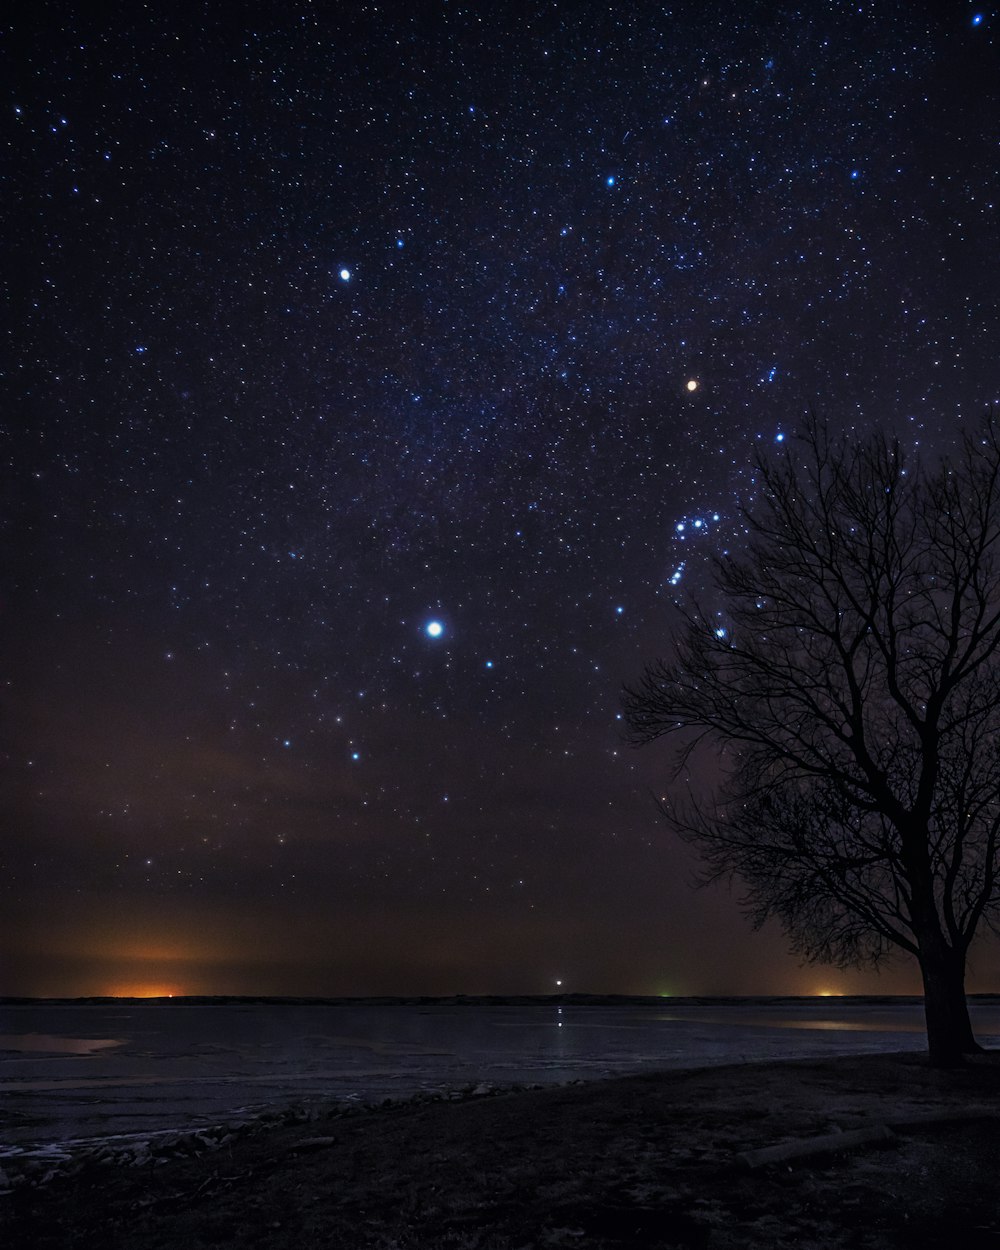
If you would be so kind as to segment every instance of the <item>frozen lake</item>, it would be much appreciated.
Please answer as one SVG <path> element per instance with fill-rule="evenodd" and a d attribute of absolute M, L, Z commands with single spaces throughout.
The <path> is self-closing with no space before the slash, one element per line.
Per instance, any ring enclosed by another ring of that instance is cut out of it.
<path fill-rule="evenodd" d="M 289 1104 L 334 1099 L 366 1101 L 487 1084 L 553 1083 L 656 1070 L 775 1059 L 925 1049 L 922 1008 L 919 1003 L 820 999 L 757 1003 L 602 1006 L 431 1006 L 136 1003 L 12 1005 L 0 1008 L 0 1153 L 46 1143 L 210 1125 Z M 973 1004 L 973 1023 L 983 1045 L 1000 1046 L 1000 999 Z"/>

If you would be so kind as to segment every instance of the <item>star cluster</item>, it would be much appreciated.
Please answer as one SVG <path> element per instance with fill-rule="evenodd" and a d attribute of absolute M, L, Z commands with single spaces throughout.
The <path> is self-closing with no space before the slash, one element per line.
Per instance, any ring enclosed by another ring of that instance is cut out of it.
<path fill-rule="evenodd" d="M 738 500 L 752 493 L 752 455 L 781 442 L 809 408 L 846 430 L 883 422 L 923 449 L 999 398 L 1000 79 L 993 12 L 918 3 L 604 5 L 318 4 L 297 1 L 156 11 L 121 2 L 97 11 L 16 2 L 5 19 L 8 329 L 4 368 L 4 515 L 13 555 L 1 608 L 7 654 L 4 823 L 14 831 L 2 881 L 17 947 L 12 992 L 97 992 L 121 963 L 168 960 L 187 989 L 327 992 L 544 990 L 558 966 L 579 989 L 763 991 L 807 986 L 773 934 L 750 943 L 730 903 L 688 892 L 689 860 L 659 826 L 647 789 L 658 768 L 622 747 L 618 687 L 666 644 L 672 600 L 701 580 L 707 556 L 740 541 Z"/>

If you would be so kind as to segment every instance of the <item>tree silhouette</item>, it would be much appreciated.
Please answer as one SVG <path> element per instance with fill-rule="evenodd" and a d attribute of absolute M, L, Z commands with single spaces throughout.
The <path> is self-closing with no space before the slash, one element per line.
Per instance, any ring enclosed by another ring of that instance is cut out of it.
<path fill-rule="evenodd" d="M 1000 833 L 1000 434 L 990 413 L 950 460 L 909 466 L 898 441 L 877 433 L 859 440 L 836 439 L 816 420 L 776 458 L 757 462 L 756 503 L 743 512 L 749 539 L 743 555 L 716 560 L 713 612 L 691 603 L 681 614 L 673 657 L 650 664 L 638 683 L 624 690 L 623 703 L 633 742 L 675 737 L 674 779 L 701 748 L 717 751 L 721 781 L 708 799 L 690 794 L 662 805 L 670 822 L 705 858 L 708 879 L 737 877 L 746 885 L 746 908 L 756 925 L 775 915 L 806 959 L 850 966 L 904 951 L 918 960 L 922 976 L 930 1061 L 948 1067 L 977 1048 L 966 1007 L 965 974 L 968 950 L 980 924 L 993 925 L 1000 896 L 997 880 Z"/>

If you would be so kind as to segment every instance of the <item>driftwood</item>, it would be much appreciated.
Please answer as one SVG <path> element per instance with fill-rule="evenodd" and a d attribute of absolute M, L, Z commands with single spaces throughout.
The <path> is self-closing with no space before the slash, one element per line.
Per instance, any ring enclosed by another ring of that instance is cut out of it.
<path fill-rule="evenodd" d="M 836 1132 L 815 1137 L 795 1140 L 738 1154 L 737 1159 L 747 1167 L 754 1168 L 786 1160 L 847 1149 L 857 1146 L 892 1140 L 895 1135 L 887 1125 L 879 1124 L 860 1129 L 843 1132 Z"/>
<path fill-rule="evenodd" d="M 847 1149 L 857 1146 L 888 1141 L 894 1138 L 896 1131 L 906 1131 L 936 1124 L 1000 1118 L 1000 1107 L 981 1104 L 962 1107 L 944 1106 L 901 1117 L 891 1117 L 882 1123 L 844 1132 L 838 1131 L 810 1138 L 803 1138 L 737 1154 L 736 1159 L 747 1167 L 754 1168 L 790 1159 Z"/>

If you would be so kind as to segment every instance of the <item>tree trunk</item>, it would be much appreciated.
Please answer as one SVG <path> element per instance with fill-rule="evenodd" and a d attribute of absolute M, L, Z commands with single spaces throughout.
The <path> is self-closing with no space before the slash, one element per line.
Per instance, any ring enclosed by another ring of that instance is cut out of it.
<path fill-rule="evenodd" d="M 935 1067 L 955 1067 L 962 1063 L 964 1055 L 980 1051 L 972 1030 L 965 992 L 965 954 L 957 952 L 935 935 L 935 939 L 924 943 L 919 957 L 924 990 L 924 1003 L 930 1064 Z"/>
<path fill-rule="evenodd" d="M 948 985 L 951 998 L 951 1015 L 959 1031 L 963 1054 L 983 1053 L 984 1049 L 976 1040 L 971 1024 L 965 987 L 965 957 L 952 951 L 953 968 L 950 975 Z"/>

